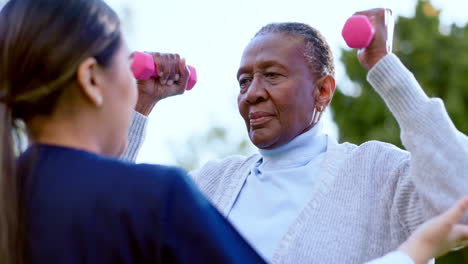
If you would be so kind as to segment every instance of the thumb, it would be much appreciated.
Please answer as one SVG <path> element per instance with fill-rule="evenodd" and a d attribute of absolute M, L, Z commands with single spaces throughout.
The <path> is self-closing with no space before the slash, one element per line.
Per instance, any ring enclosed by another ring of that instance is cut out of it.
<path fill-rule="evenodd" d="M 184 85 L 185 88 L 187 85 L 190 74 L 190 72 L 187 67 L 185 58 L 183 58 L 179 60 L 179 68 L 180 76 L 179 83 Z"/>

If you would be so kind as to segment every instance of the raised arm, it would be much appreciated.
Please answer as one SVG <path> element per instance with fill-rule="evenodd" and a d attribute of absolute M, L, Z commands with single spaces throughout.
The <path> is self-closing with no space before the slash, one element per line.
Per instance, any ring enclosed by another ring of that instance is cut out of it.
<path fill-rule="evenodd" d="M 398 180 L 393 203 L 393 212 L 398 214 L 402 224 L 408 232 L 413 231 L 420 224 L 446 210 L 462 196 L 468 194 L 468 138 L 464 134 L 457 130 L 449 117 L 442 101 L 438 98 L 429 98 L 425 93 L 413 75 L 391 51 L 391 45 L 387 42 L 392 39 L 391 25 L 387 24 L 389 20 L 384 18 L 392 13 L 385 9 L 376 9 L 357 13 L 369 17 L 376 30 L 374 39 L 369 47 L 359 51 L 358 56 L 360 63 L 366 68 L 370 70 L 367 77 L 369 82 L 383 99 L 400 126 L 402 143 L 410 153 L 410 159 L 405 162 L 393 173 L 397 173 Z"/>
<path fill-rule="evenodd" d="M 152 78 L 146 81 L 138 81 L 138 88 L 139 90 L 137 103 L 135 107 L 135 112 L 128 133 L 128 144 L 125 152 L 120 157 L 120 159 L 131 162 L 135 162 L 139 150 L 144 140 L 148 116 L 152 111 L 157 102 L 165 98 L 183 93 L 187 85 L 189 74 L 185 66 L 185 60 L 180 58 L 179 54 L 170 54 L 152 53 L 153 57 L 159 71 L 159 79 Z"/>
<path fill-rule="evenodd" d="M 135 163 L 138 153 L 143 142 L 144 141 L 147 123 L 148 121 L 146 116 L 136 111 L 135 111 L 132 119 L 128 133 L 128 140 L 127 147 L 125 151 L 119 158 L 119 159 L 130 162 Z"/>

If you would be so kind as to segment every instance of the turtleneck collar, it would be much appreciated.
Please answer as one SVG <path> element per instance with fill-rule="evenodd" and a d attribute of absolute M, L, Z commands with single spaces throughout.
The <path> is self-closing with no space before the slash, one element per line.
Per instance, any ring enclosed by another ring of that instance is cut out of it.
<path fill-rule="evenodd" d="M 322 123 L 320 122 L 309 130 L 297 136 L 287 143 L 279 147 L 272 149 L 258 149 L 262 157 L 257 167 L 260 171 L 265 170 L 270 170 L 283 169 L 301 166 L 306 164 L 321 153 L 326 151 L 327 141 L 326 135 L 322 133 Z"/>

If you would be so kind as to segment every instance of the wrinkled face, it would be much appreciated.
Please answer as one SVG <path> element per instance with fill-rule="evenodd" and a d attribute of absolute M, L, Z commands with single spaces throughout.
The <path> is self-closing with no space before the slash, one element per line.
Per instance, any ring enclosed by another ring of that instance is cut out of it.
<path fill-rule="evenodd" d="M 108 133 L 107 140 L 107 144 L 108 154 L 113 155 L 118 155 L 124 152 L 127 144 L 129 126 L 137 100 L 137 89 L 136 82 L 131 71 L 131 53 L 123 39 L 122 43 L 118 51 L 114 56 L 111 64 L 105 71 L 105 77 L 104 102 L 102 111 L 106 119 L 106 129 Z"/>
<path fill-rule="evenodd" d="M 244 50 L 237 76 L 240 87 L 240 92 L 238 96 L 238 105 L 239 111 L 245 122 L 251 142 L 259 148 L 270 149 L 280 146 L 290 141 L 295 137 L 311 128 L 312 117 L 314 106 L 314 94 L 315 79 L 304 57 L 304 40 L 300 37 L 292 36 L 279 33 L 269 33 L 254 38 Z"/>

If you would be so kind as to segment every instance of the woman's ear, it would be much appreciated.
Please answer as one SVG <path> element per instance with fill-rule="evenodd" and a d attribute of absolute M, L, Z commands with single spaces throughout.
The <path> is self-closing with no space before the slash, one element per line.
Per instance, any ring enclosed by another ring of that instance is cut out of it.
<path fill-rule="evenodd" d="M 86 59 L 79 65 L 77 73 L 78 84 L 79 88 L 83 93 L 88 100 L 93 104 L 98 107 L 102 106 L 103 102 L 103 92 L 102 87 L 98 86 L 98 81 L 100 77 L 99 74 L 102 74 L 96 60 L 90 57 Z"/>
<path fill-rule="evenodd" d="M 336 86 L 334 77 L 330 75 L 327 75 L 322 77 L 316 81 L 316 87 L 314 91 L 315 106 L 318 111 L 323 111 L 328 106 L 332 99 Z"/>

